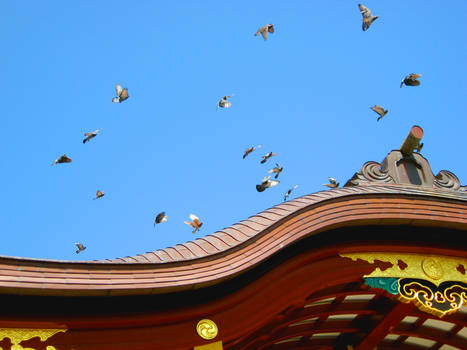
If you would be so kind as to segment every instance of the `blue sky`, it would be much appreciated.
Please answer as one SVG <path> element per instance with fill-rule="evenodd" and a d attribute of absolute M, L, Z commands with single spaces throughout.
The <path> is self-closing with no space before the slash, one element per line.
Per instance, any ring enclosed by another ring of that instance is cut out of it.
<path fill-rule="evenodd" d="M 101 259 L 133 255 L 181 243 L 215 232 L 281 202 L 286 189 L 298 184 L 291 198 L 327 189 L 323 185 L 331 175 L 343 184 L 368 160 L 382 161 L 388 152 L 399 147 L 412 125 L 421 125 L 425 132 L 423 155 L 429 160 L 434 173 L 444 169 L 454 172 L 463 184 L 467 184 L 466 138 L 466 36 L 467 1 L 400 0 L 363 2 L 378 18 L 367 32 L 362 32 L 358 1 L 184 1 L 56 1 L 2 1 L 0 5 L 0 67 L 3 90 L 0 106 L 2 122 L 0 181 L 3 204 L 0 216 L 2 239 L 0 254 L 25 257 L 80 260 Z M 277 161 L 284 167 L 279 185 L 259 194 L 254 188 Z M 120 104 L 111 103 L 117 81 L 129 89 L 130 99 Z M 205 223 L 196 237 L 183 222 L 193 212 Z M 398 88 L 407 73 L 422 73 L 421 86 Z M 266 23 L 274 23 L 276 31 L 265 41 L 254 32 Z M 368 108 L 378 103 L 390 111 L 384 119 L 376 123 L 377 115 Z M 232 94 L 232 108 L 216 111 L 218 98 Z M 153 228 L 154 215 L 165 209 L 170 220 Z M 258 143 L 264 147 L 242 160 L 243 149 Z M 83 133 L 103 128 L 97 137 L 83 145 Z M 66 153 L 74 162 L 50 166 L 51 161 Z M 280 154 L 261 165 L 260 156 L 271 150 Z M 88 249 L 76 256 L 73 242 L 83 242 Z M 99 200 L 92 200 L 98 188 L 107 194 Z"/>

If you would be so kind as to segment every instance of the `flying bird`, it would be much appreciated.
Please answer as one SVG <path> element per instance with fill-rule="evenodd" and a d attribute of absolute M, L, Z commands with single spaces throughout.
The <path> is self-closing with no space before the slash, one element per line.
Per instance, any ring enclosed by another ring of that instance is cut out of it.
<path fill-rule="evenodd" d="M 231 107 L 232 104 L 228 101 L 228 98 L 232 97 L 234 95 L 229 95 L 231 96 L 225 96 L 220 99 L 217 104 L 217 108 L 215 109 L 219 109 L 219 107 L 223 108 L 227 108 Z"/>
<path fill-rule="evenodd" d="M 331 188 L 336 188 L 340 185 L 339 184 L 334 178 L 330 177 L 328 177 L 330 183 L 328 184 L 323 184 L 323 185 L 328 187 Z"/>
<path fill-rule="evenodd" d="M 68 157 L 65 154 L 61 156 L 54 161 L 51 165 L 57 164 L 66 163 L 72 162 L 72 159 Z"/>
<path fill-rule="evenodd" d="M 380 16 L 373 16 L 371 12 L 368 8 L 361 4 L 358 5 L 363 18 L 362 29 L 364 31 L 365 31 L 369 28 L 373 21 L 374 21 Z"/>
<path fill-rule="evenodd" d="M 377 122 L 378 121 L 384 117 L 388 112 L 388 110 L 385 110 L 382 106 L 376 105 L 372 107 L 369 108 L 371 109 L 379 115 L 379 117 L 377 118 Z"/>
<path fill-rule="evenodd" d="M 283 170 L 283 167 L 280 166 L 280 164 L 276 163 L 276 166 L 273 168 L 269 170 L 268 169 L 268 173 L 274 173 L 276 174 L 274 178 L 276 178 L 277 179 L 279 175 Z"/>
<path fill-rule="evenodd" d="M 79 243 L 75 243 L 75 245 L 76 245 L 78 249 L 76 250 L 76 254 L 77 254 L 85 250 L 86 248 L 83 244 Z"/>
<path fill-rule="evenodd" d="M 194 234 L 200 229 L 203 224 L 204 223 L 200 222 L 199 218 L 193 214 L 190 214 L 189 216 L 192 221 L 184 221 L 184 223 L 189 225 L 195 229 L 191 232 Z"/>
<path fill-rule="evenodd" d="M 260 32 L 264 40 L 267 40 L 268 32 L 272 34 L 273 32 L 274 34 L 274 28 L 273 24 L 268 24 L 264 26 L 263 26 L 260 28 L 258 30 L 255 34 L 256 37 Z"/>
<path fill-rule="evenodd" d="M 129 98 L 128 89 L 126 88 L 122 88 L 120 84 L 116 84 L 116 88 L 115 86 L 116 92 L 116 98 L 115 96 L 112 100 L 112 102 L 116 103 L 120 103 L 124 101 Z"/>
<path fill-rule="evenodd" d="M 293 186 L 295 187 L 289 189 L 284 196 L 284 201 L 286 201 L 292 192 L 292 191 L 298 187 L 298 185 Z"/>
<path fill-rule="evenodd" d="M 256 185 L 256 188 L 258 192 L 262 192 L 267 188 L 269 188 L 277 185 L 281 182 L 278 180 L 270 180 L 271 176 L 264 177 L 260 185 Z"/>
<path fill-rule="evenodd" d="M 420 81 L 418 79 L 423 75 L 419 74 L 411 73 L 412 74 L 408 74 L 403 80 L 400 85 L 401 89 L 403 86 L 403 85 L 410 86 L 418 86 L 420 85 Z"/>
<path fill-rule="evenodd" d="M 168 220 L 168 216 L 164 213 L 166 212 L 163 212 L 159 213 L 156 217 L 154 223 L 154 227 L 157 224 L 165 222 Z"/>
<path fill-rule="evenodd" d="M 273 156 L 277 155 L 276 153 L 270 152 L 265 155 L 261 157 L 263 158 L 260 163 L 263 164 L 270 158 Z"/>
<path fill-rule="evenodd" d="M 87 137 L 83 140 L 83 144 L 84 144 L 89 141 L 96 136 L 97 136 L 97 135 L 102 129 L 100 128 L 94 131 L 83 134 Z"/>
<path fill-rule="evenodd" d="M 253 146 L 249 148 L 246 149 L 243 155 L 243 159 L 244 159 L 251 153 L 257 149 L 262 147 L 262 145 L 258 145 L 257 147 Z"/>
<path fill-rule="evenodd" d="M 97 190 L 96 195 L 95 199 L 94 197 L 93 199 L 95 200 L 104 196 L 105 195 L 104 191 Z"/>

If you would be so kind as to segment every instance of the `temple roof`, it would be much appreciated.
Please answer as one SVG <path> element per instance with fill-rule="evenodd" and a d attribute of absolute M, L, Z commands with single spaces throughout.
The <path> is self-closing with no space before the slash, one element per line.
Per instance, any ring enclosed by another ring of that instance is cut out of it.
<path fill-rule="evenodd" d="M 391 225 L 432 226 L 467 230 L 467 193 L 460 191 L 421 188 L 417 185 L 367 185 L 330 190 L 304 196 L 275 206 L 236 224 L 210 235 L 176 246 L 130 257 L 98 261 L 66 261 L 30 259 L 0 256 L 1 291 L 37 294 L 111 295 L 143 293 L 149 294 L 196 288 L 229 279 L 248 270 L 289 246 L 307 237 L 333 229 L 359 225 Z"/>

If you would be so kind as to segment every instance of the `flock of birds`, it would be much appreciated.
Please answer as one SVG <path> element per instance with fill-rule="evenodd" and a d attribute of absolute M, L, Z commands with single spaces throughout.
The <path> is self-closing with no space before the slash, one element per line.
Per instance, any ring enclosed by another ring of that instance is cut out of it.
<path fill-rule="evenodd" d="M 274 179 L 271 179 L 272 175 L 268 175 L 261 180 L 261 183 L 256 185 L 256 191 L 262 192 L 269 188 L 276 186 L 281 182 L 277 180 L 284 168 L 277 162 L 276 166 L 268 170 L 268 173 L 274 174 Z M 372 24 L 379 16 L 374 16 L 368 8 L 361 4 L 358 4 L 362 17 L 362 30 L 365 31 L 369 29 Z M 115 84 L 116 95 L 112 100 L 113 103 L 122 103 L 130 97 L 127 88 L 122 88 L 121 84 Z M 419 86 L 421 74 L 410 73 L 401 82 L 400 87 L 407 86 Z M 191 221 L 185 221 L 183 222 L 193 228 L 193 234 L 200 230 L 203 224 L 196 215 L 190 213 L 189 217 Z M 266 24 L 258 29 L 254 36 L 261 34 L 264 40 L 267 40 L 269 33 L 274 33 L 274 24 Z M 232 103 L 227 100 L 235 95 L 225 95 L 218 101 L 216 109 L 225 109 L 231 107 Z M 370 108 L 379 115 L 377 121 L 381 120 L 389 111 L 380 105 L 376 105 Z M 102 129 L 98 129 L 94 131 L 85 133 L 85 137 L 82 142 L 85 144 L 97 136 Z M 154 221 L 154 225 L 168 221 L 168 216 L 164 211 L 157 214 Z M 64 154 L 55 160 L 52 165 L 72 162 L 71 158 Z M 261 145 L 248 147 L 244 152 L 243 159 L 244 159 L 253 152 L 263 146 Z M 329 183 L 322 185 L 331 188 L 338 188 L 339 184 L 336 179 L 329 177 Z M 278 155 L 277 153 L 269 152 L 262 156 L 261 164 L 266 163 L 272 157 Z M 299 185 L 295 185 L 286 192 L 284 196 L 284 201 L 286 201 L 293 191 Z M 77 248 L 76 253 L 80 253 L 87 248 L 81 243 L 75 243 Z M 105 194 L 104 191 L 98 190 L 94 199 L 102 198 Z M 417 149 L 418 153 L 421 149 L 423 144 L 420 144 Z"/>

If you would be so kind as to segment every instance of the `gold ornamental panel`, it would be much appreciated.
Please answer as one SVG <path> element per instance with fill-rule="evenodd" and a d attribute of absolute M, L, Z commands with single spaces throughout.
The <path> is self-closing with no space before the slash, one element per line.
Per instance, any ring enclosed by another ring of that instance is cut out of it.
<path fill-rule="evenodd" d="M 32 348 L 24 348 L 19 344 L 24 341 L 37 337 L 39 337 L 42 342 L 44 342 L 51 337 L 56 334 L 60 332 L 66 332 L 68 329 L 39 329 L 17 328 L 0 328 L 0 341 L 6 338 L 10 338 L 12 345 L 10 350 L 26 350 Z M 47 346 L 46 350 L 56 350 L 54 346 Z"/>
<path fill-rule="evenodd" d="M 375 264 L 375 260 L 393 264 L 389 268 L 382 270 L 376 266 L 372 273 L 363 277 L 388 277 L 411 278 L 427 280 L 438 286 L 443 282 L 452 281 L 458 281 L 467 283 L 467 259 L 455 257 L 431 255 L 394 253 L 380 252 L 368 252 L 364 253 L 356 253 L 340 254 L 341 257 L 349 258 L 355 261 L 359 259 Z"/>

